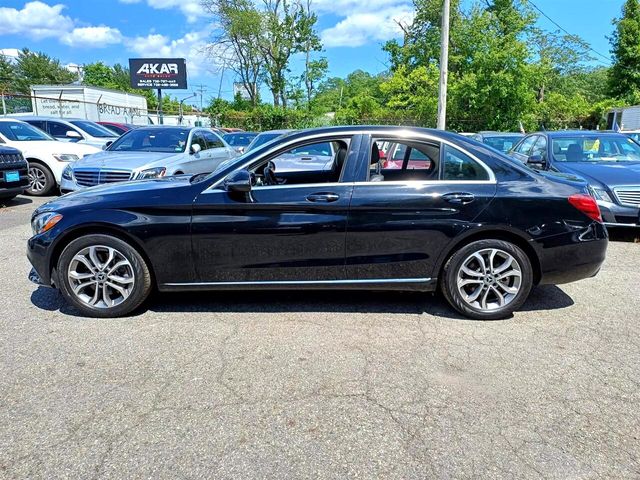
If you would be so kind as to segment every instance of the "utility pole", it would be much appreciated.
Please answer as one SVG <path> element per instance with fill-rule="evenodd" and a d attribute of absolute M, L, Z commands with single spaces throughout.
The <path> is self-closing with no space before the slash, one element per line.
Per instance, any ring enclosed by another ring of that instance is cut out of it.
<path fill-rule="evenodd" d="M 443 0 L 442 22 L 441 29 L 441 42 L 440 65 L 440 75 L 439 88 L 438 107 L 437 128 L 443 131 L 446 127 L 446 111 L 447 93 L 448 71 L 449 28 L 450 16 L 450 0 Z"/>
<path fill-rule="evenodd" d="M 200 97 L 200 112 L 204 111 L 203 110 L 203 94 L 206 92 L 207 88 L 205 85 L 201 84 L 195 86 L 194 91 L 197 91 Z"/>

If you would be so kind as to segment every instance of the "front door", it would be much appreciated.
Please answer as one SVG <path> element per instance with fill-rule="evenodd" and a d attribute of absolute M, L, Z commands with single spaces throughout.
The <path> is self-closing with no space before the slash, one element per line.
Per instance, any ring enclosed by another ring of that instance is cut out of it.
<path fill-rule="evenodd" d="M 248 283 L 273 285 L 304 282 L 315 283 L 330 282 L 343 279 L 345 272 L 345 240 L 348 211 L 354 184 L 342 182 L 340 176 L 344 159 L 350 160 L 350 156 L 336 154 L 336 161 L 340 168 L 320 171 L 308 171 L 301 161 L 300 167 L 305 175 L 296 175 L 294 171 L 278 174 L 269 160 L 302 145 L 296 144 L 289 149 L 267 154 L 248 168 L 256 177 L 250 193 L 228 191 L 223 183 L 200 194 L 195 200 L 192 224 L 192 238 L 196 269 L 201 283 Z M 351 139 L 338 139 L 335 144 L 347 149 Z M 265 165 L 272 170 L 266 173 Z"/>
<path fill-rule="evenodd" d="M 397 149 L 404 151 L 402 162 L 379 161 L 374 143 L 389 140 L 373 138 L 373 154 L 369 153 L 371 167 L 364 172 L 367 181 L 357 182 L 352 196 L 346 250 L 346 276 L 351 280 L 377 279 L 389 282 L 429 283 L 437 274 L 434 270 L 438 257 L 456 235 L 465 229 L 491 201 L 496 191 L 496 182 L 490 170 L 457 148 L 437 141 L 401 141 Z M 383 169 L 383 163 L 392 167 Z"/>

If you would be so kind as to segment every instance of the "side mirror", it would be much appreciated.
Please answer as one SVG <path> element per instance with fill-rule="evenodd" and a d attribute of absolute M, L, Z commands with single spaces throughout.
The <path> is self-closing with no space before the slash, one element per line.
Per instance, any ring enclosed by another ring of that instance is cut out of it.
<path fill-rule="evenodd" d="M 230 192 L 240 192 L 247 193 L 251 191 L 252 185 L 251 173 L 247 169 L 242 169 L 234 172 L 229 175 L 226 179 L 224 183 L 226 189 Z"/>
<path fill-rule="evenodd" d="M 200 152 L 202 149 L 200 145 L 198 144 L 192 144 L 190 148 L 192 154 L 196 154 Z"/>
<path fill-rule="evenodd" d="M 527 163 L 539 169 L 546 169 L 547 165 L 547 163 L 545 159 L 540 155 L 537 154 L 535 155 L 528 156 Z"/>
<path fill-rule="evenodd" d="M 112 141 L 108 141 L 102 146 L 102 150 L 107 150 L 109 146 L 114 142 Z"/>
<path fill-rule="evenodd" d="M 76 131 L 72 130 L 68 130 L 65 135 L 68 138 L 73 139 L 80 140 L 83 138 L 81 134 Z"/>

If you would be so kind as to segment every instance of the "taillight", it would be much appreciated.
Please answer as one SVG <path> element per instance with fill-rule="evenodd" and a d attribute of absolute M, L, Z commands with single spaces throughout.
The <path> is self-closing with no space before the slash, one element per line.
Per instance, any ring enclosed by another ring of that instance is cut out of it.
<path fill-rule="evenodd" d="M 595 221 L 602 222 L 602 218 L 600 210 L 598 205 L 596 201 L 592 196 L 585 194 L 577 194 L 571 195 L 568 199 L 569 203 L 577 209 Z"/>

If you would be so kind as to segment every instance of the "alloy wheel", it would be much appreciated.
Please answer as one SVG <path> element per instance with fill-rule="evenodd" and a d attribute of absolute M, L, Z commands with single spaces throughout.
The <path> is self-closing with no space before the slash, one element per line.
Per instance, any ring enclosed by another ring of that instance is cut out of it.
<path fill-rule="evenodd" d="M 466 258 L 458 270 L 457 279 L 457 288 L 463 299 L 469 306 L 485 311 L 490 311 L 500 309 L 511 303 L 516 297 L 521 288 L 522 278 L 522 268 L 516 259 L 506 251 L 494 248 L 487 248 L 473 253 Z"/>
<path fill-rule="evenodd" d="M 30 166 L 28 170 L 29 190 L 34 193 L 41 192 L 46 188 L 47 184 L 47 178 L 45 172 L 40 168 L 36 166 Z"/>
<path fill-rule="evenodd" d="M 67 275 L 71 291 L 80 301 L 94 308 L 105 309 L 114 307 L 125 301 L 132 293 L 135 283 L 134 269 L 128 259 L 119 251 L 112 247 L 101 245 L 94 245 L 82 249 L 74 256 L 69 264 Z"/>

